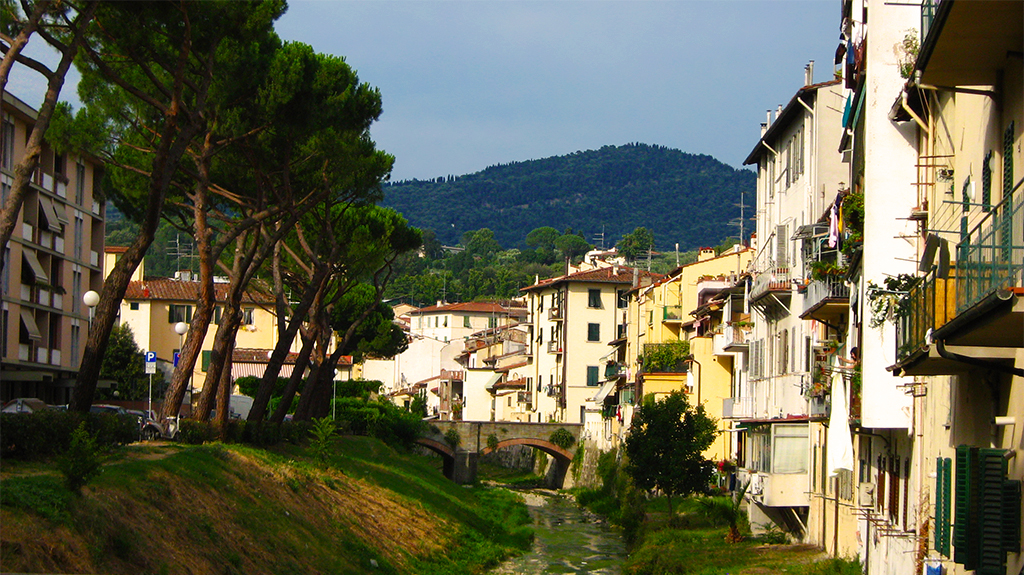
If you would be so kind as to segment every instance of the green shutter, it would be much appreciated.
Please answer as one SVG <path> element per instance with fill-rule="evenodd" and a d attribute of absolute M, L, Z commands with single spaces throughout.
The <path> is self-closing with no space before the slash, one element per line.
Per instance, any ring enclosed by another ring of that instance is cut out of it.
<path fill-rule="evenodd" d="M 967 570 L 974 570 L 977 566 L 978 542 L 977 516 L 974 507 L 975 502 L 972 496 L 977 484 L 977 448 L 961 445 L 956 448 L 955 502 L 954 507 L 955 515 L 953 529 L 954 562 L 964 565 Z"/>
<path fill-rule="evenodd" d="M 212 350 L 204 350 L 202 353 L 202 371 L 208 371 L 209 366 L 211 362 L 212 354 Z"/>
<path fill-rule="evenodd" d="M 983 211 L 987 212 L 991 210 L 991 196 L 992 174 L 991 162 L 993 154 L 992 150 L 989 150 L 986 155 L 982 165 L 982 207 Z"/>
<path fill-rule="evenodd" d="M 1020 528 L 1021 518 L 1021 480 L 1006 480 L 1003 482 L 1002 493 L 1003 508 L 1002 543 L 1004 552 L 1019 553 L 1021 548 L 1020 544 L 1021 532 Z"/>
<path fill-rule="evenodd" d="M 175 304 L 169 304 L 168 309 L 168 324 L 172 324 L 176 323 L 175 316 Z"/>
<path fill-rule="evenodd" d="M 979 491 L 976 495 L 978 502 L 979 559 L 977 570 L 978 575 L 1005 575 L 1005 554 L 1002 537 L 1003 519 L 1003 485 L 1006 474 L 1006 461 L 1003 457 L 1004 449 L 978 449 L 979 466 Z"/>
<path fill-rule="evenodd" d="M 950 498 L 951 480 L 951 458 L 936 458 L 936 464 L 937 476 L 935 494 L 935 550 L 945 557 L 950 556 L 950 522 L 951 502 Z"/>

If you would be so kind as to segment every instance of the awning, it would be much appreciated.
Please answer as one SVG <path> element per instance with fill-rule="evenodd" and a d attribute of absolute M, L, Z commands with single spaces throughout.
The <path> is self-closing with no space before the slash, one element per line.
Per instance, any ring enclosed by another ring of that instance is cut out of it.
<path fill-rule="evenodd" d="M 492 392 L 495 384 L 500 380 L 503 374 L 501 373 L 496 373 L 490 377 L 486 383 L 484 387 L 487 392 Z"/>
<path fill-rule="evenodd" d="M 61 233 L 62 230 L 60 218 L 51 200 L 47 197 L 43 195 L 39 195 L 38 198 L 42 214 L 44 215 L 49 229 L 55 233 Z"/>
<path fill-rule="evenodd" d="M 607 397 L 616 387 L 617 381 L 615 378 L 610 380 L 606 381 L 598 392 L 591 400 L 592 401 L 599 405 L 602 404 Z"/>
<path fill-rule="evenodd" d="M 28 250 L 22 250 L 23 259 L 27 264 L 32 272 L 36 283 L 49 284 L 49 280 L 47 275 L 43 269 L 34 251 Z"/>
<path fill-rule="evenodd" d="M 41 340 L 42 338 L 41 333 L 37 325 L 33 315 L 30 309 L 22 308 L 20 311 L 22 323 L 27 331 L 29 338 L 36 340 Z"/>

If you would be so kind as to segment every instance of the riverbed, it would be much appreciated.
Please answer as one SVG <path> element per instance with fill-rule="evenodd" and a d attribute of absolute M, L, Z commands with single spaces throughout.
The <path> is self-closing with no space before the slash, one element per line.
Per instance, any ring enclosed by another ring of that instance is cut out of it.
<path fill-rule="evenodd" d="M 530 575 L 546 573 L 617 575 L 621 573 L 621 566 L 627 555 L 621 532 L 599 517 L 578 506 L 571 498 L 563 497 L 547 491 L 536 490 L 522 493 L 532 518 L 535 538 L 531 551 L 504 563 L 490 573 L 497 575 Z"/>

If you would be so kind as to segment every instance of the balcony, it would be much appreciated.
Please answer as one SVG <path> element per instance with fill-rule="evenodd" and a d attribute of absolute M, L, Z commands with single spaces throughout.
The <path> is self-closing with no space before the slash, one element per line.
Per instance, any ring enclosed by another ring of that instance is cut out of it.
<path fill-rule="evenodd" d="M 714 347 L 713 352 L 716 355 L 729 355 L 746 350 L 748 347 L 748 340 L 751 335 L 751 331 L 749 327 L 744 327 L 733 325 L 728 325 L 722 327 L 722 332 L 715 334 L 713 342 Z"/>
<path fill-rule="evenodd" d="M 561 343 L 557 341 L 549 341 L 547 344 L 547 352 L 554 354 L 559 354 L 563 353 L 563 349 Z"/>
<path fill-rule="evenodd" d="M 748 419 L 754 417 L 754 397 L 731 397 L 723 399 L 723 419 Z"/>
<path fill-rule="evenodd" d="M 674 306 L 665 306 L 663 309 L 663 322 L 681 322 L 683 318 L 682 308 L 679 304 Z"/>
<path fill-rule="evenodd" d="M 627 367 L 621 363 L 616 362 L 614 363 L 610 363 L 606 365 L 604 377 L 606 379 L 625 378 L 627 375 Z"/>
<path fill-rule="evenodd" d="M 845 282 L 842 275 L 826 275 L 812 281 L 808 285 L 804 300 L 805 304 L 803 313 L 799 316 L 803 319 L 813 319 L 826 322 L 830 322 L 848 311 L 849 307 L 850 288 Z"/>
<path fill-rule="evenodd" d="M 559 321 L 563 320 L 563 315 L 559 307 L 553 307 L 548 310 L 548 320 L 555 321 Z"/>
<path fill-rule="evenodd" d="M 955 248 L 956 264 L 947 277 L 940 277 L 935 270 L 930 272 L 911 288 L 899 305 L 897 331 L 897 367 L 903 368 L 908 375 L 949 374 L 964 370 L 964 366 L 931 344 L 933 340 L 939 340 L 946 346 L 966 348 L 960 352 L 971 356 L 1010 361 L 1008 357 L 1013 349 L 1020 346 L 1020 330 L 1024 320 L 1024 245 L 1020 238 L 1024 225 L 1024 195 L 1015 192 L 993 208 Z"/>
<path fill-rule="evenodd" d="M 750 289 L 749 298 L 751 302 L 755 302 L 771 294 L 782 295 L 789 295 L 791 292 L 791 269 L 788 265 L 784 266 L 777 266 L 773 264 L 769 264 L 767 268 L 756 276 Z"/>

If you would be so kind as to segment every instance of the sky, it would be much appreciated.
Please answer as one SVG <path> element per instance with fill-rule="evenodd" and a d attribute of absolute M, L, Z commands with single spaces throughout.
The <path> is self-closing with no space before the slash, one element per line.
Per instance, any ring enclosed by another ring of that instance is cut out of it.
<path fill-rule="evenodd" d="M 757 142 L 767 110 L 786 104 L 804 83 L 804 65 L 815 60 L 815 83 L 832 77 L 832 59 L 839 41 L 840 0 L 557 0 L 415 0 L 290 0 L 289 9 L 275 26 L 282 39 L 307 43 L 317 51 L 343 56 L 361 80 L 381 90 L 384 113 L 370 131 L 378 147 L 396 157 L 392 181 L 474 173 L 492 165 L 541 158 L 633 142 L 661 145 L 696 154 L 705 154 L 738 168 Z M 24 75 L 12 78 L 8 88 L 31 105 L 41 100 L 42 83 Z"/>

